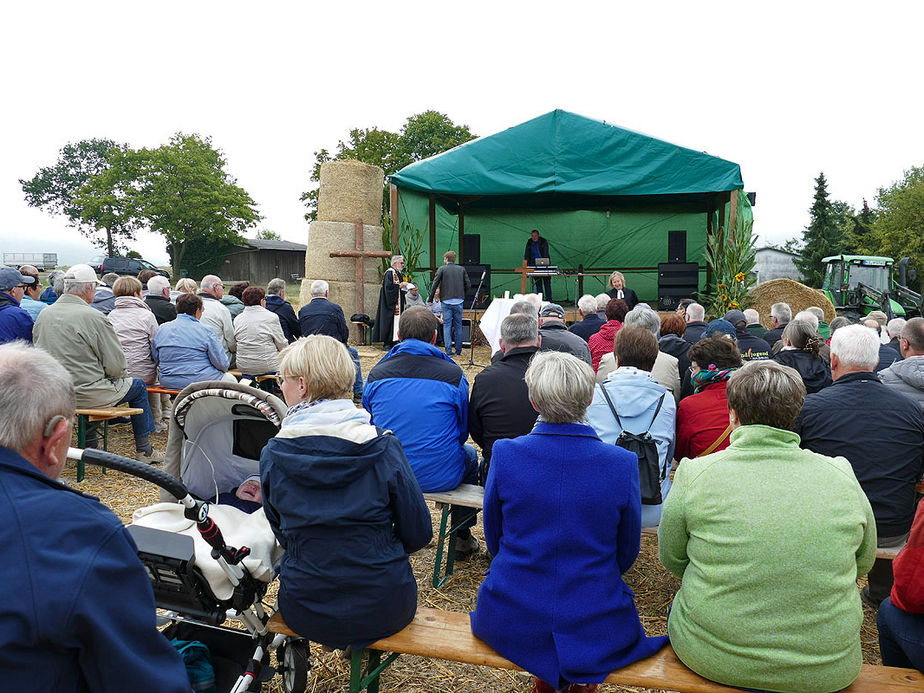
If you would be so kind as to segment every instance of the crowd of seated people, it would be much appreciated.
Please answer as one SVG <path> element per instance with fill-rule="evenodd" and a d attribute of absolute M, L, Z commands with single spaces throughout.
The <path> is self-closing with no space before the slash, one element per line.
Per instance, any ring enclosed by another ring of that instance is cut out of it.
<path fill-rule="evenodd" d="M 484 547 L 493 559 L 472 618 L 473 632 L 536 677 L 535 690 L 591 691 L 611 670 L 654 653 L 667 639 L 647 637 L 622 576 L 638 556 L 641 527 L 658 527 L 661 563 L 683 581 L 668 616 L 669 639 L 681 661 L 699 674 L 728 685 L 775 691 L 827 691 L 847 687 L 859 674 L 862 603 L 878 610 L 884 663 L 924 667 L 924 579 L 917 574 L 924 519 L 915 515 L 915 486 L 924 471 L 924 318 L 825 322 L 823 310 L 776 304 L 770 310 L 772 329 L 763 331 L 755 310 L 732 310 L 710 321 L 702 304 L 687 302 L 676 314 L 660 315 L 642 302 L 628 309 L 625 286 L 612 286 L 619 298 L 601 297 L 583 296 L 578 304 L 585 330 L 565 330 L 562 307 L 525 302 L 500 324 L 501 352 L 475 379 L 471 399 L 465 372 L 436 345 L 440 323 L 427 307 L 411 307 L 399 316 L 397 345 L 362 380 L 325 282 L 318 285 L 302 325 L 279 304 L 285 288 L 244 286 L 235 300 L 225 300 L 224 283 L 218 276 L 178 284 L 176 297 L 160 277 L 137 278 L 110 278 L 109 295 L 82 269 L 67 276 L 54 307 L 44 300 L 37 271 L 0 272 L 6 311 L 22 308 L 27 294 L 39 307 L 31 335 L 74 373 L 78 400 L 104 388 L 79 374 L 84 365 L 49 328 L 67 310 L 110 307 L 106 318 L 73 312 L 99 332 L 110 328 L 122 354 L 99 358 L 100 379 L 116 382 L 106 400 L 141 403 L 145 384 L 180 389 L 195 381 L 229 379 L 233 361 L 248 375 L 277 373 L 288 411 L 279 434 L 264 448 L 260 478 L 244 479 L 228 501 L 249 511 L 261 505 L 287 554 L 281 572 L 280 607 L 288 624 L 309 638 L 333 647 L 360 646 L 404 628 L 416 611 L 416 585 L 407 556 L 430 542 L 432 530 L 422 492 L 451 490 L 463 482 L 484 484 Z M 650 442 L 657 454 L 658 502 L 641 498 L 639 458 L 624 449 L 627 436 Z M 456 559 L 480 552 L 473 516 L 453 508 Z M 149 440 L 156 407 L 145 400 L 145 413 L 133 424 L 140 459 L 153 460 Z M 876 446 L 856 446 L 856 432 L 872 425 L 883 435 Z M 894 564 L 875 559 L 876 548 L 908 543 Z M 355 549 L 363 542 L 378 546 L 374 569 Z M 337 316 L 332 337 L 323 334 L 309 322 Z M 549 329 L 579 346 L 541 345 Z M 364 596 L 364 609 L 346 611 L 344 593 Z M 317 551 L 317 532 L 323 529 L 332 543 Z M 407 416 L 407 401 L 426 416 Z M 869 572 L 868 585 L 859 590 L 855 582 Z M 164 302 L 177 316 L 164 320 Z M 334 579 L 336 596 L 324 591 Z"/>

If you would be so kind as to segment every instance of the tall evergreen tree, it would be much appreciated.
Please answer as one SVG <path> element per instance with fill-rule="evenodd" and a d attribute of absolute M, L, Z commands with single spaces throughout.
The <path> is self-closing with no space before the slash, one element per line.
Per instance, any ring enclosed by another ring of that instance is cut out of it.
<path fill-rule="evenodd" d="M 810 209 L 810 223 L 803 232 L 803 246 L 800 258 L 795 261 L 805 278 L 805 283 L 817 289 L 821 286 L 824 273 L 824 269 L 821 263 L 822 258 L 841 252 L 845 244 L 844 239 L 839 239 L 839 229 L 827 188 L 827 181 L 822 171 L 815 180 L 815 191 L 813 203 Z"/>

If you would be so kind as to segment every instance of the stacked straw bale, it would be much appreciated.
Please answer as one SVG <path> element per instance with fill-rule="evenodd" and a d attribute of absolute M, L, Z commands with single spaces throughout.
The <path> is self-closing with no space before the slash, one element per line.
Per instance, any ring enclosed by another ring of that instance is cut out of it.
<path fill-rule="evenodd" d="M 768 329 L 772 329 L 772 322 L 770 314 L 771 307 L 774 303 L 783 302 L 788 304 L 792 309 L 793 315 L 811 306 L 816 306 L 824 310 L 825 316 L 825 321 L 829 323 L 837 315 L 833 305 L 823 292 L 813 289 L 791 279 L 782 278 L 760 283 L 750 291 L 751 307 L 759 312 L 761 324 Z"/>
<path fill-rule="evenodd" d="M 321 166 L 317 221 L 311 222 L 306 257 L 305 275 L 299 295 L 302 306 L 310 300 L 310 283 L 316 279 L 324 279 L 330 283 L 330 300 L 341 306 L 347 318 L 354 313 L 366 313 L 374 317 L 376 312 L 380 285 L 379 271 L 381 259 L 369 258 L 363 260 L 364 306 L 355 306 L 355 258 L 330 258 L 330 251 L 356 249 L 354 223 L 358 218 L 363 220 L 363 238 L 364 250 L 383 250 L 382 227 L 374 224 L 380 221 L 384 176 L 381 168 L 351 160 L 327 162 Z"/>

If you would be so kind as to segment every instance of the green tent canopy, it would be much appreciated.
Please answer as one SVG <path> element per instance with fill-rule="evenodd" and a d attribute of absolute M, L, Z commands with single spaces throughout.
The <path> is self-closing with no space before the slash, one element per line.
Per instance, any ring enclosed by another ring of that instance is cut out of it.
<path fill-rule="evenodd" d="M 496 134 L 480 138 L 402 169 L 391 177 L 393 229 L 400 231 L 404 253 L 415 233 L 422 242 L 419 268 L 435 271 L 445 250 L 456 250 L 462 257 L 463 235 L 480 235 L 481 262 L 492 266 L 492 295 L 519 291 L 523 250 L 531 229 L 537 228 L 550 243 L 552 263 L 572 272 L 583 271 L 581 291 L 593 294 L 605 290 L 606 273 L 620 268 L 643 300 L 657 299 L 657 264 L 666 261 L 668 231 L 685 230 L 688 261 L 701 265 L 700 289 L 706 280 L 703 255 L 706 237 L 714 225 L 724 225 L 732 207 L 737 207 L 739 216 L 751 214 L 746 196 L 734 192 L 744 188 L 738 164 L 566 111 L 556 110 Z M 553 296 L 574 298 L 575 280 L 570 276 L 553 279 Z"/>

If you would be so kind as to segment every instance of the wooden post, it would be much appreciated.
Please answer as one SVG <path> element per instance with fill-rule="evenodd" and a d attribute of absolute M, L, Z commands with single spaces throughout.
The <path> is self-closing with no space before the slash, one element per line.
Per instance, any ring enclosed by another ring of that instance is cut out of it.
<path fill-rule="evenodd" d="M 526 260 L 523 260 L 522 267 L 513 269 L 513 270 L 521 275 L 521 289 L 520 293 L 525 295 L 526 291 L 527 279 L 527 274 L 529 271 Z"/>
<path fill-rule="evenodd" d="M 330 257 L 355 257 L 355 283 L 354 287 L 356 304 L 353 312 L 364 313 L 364 289 L 363 260 L 367 258 L 375 258 L 390 257 L 392 253 L 385 251 L 364 251 L 363 223 L 362 219 L 357 219 L 354 223 L 355 237 L 354 250 L 332 251 L 328 252 Z"/>
<path fill-rule="evenodd" d="M 584 271 L 584 267 L 581 262 L 578 266 L 578 289 L 579 297 L 584 295 L 584 277 L 583 275 Z"/>
<path fill-rule="evenodd" d="M 732 190 L 730 193 L 730 205 L 728 226 L 726 230 L 726 238 L 735 229 L 737 221 L 738 205 L 738 190 Z"/>
<path fill-rule="evenodd" d="M 436 212 L 434 195 L 430 194 L 429 199 L 429 242 L 430 268 L 430 279 L 432 281 L 439 264 L 436 258 Z"/>

